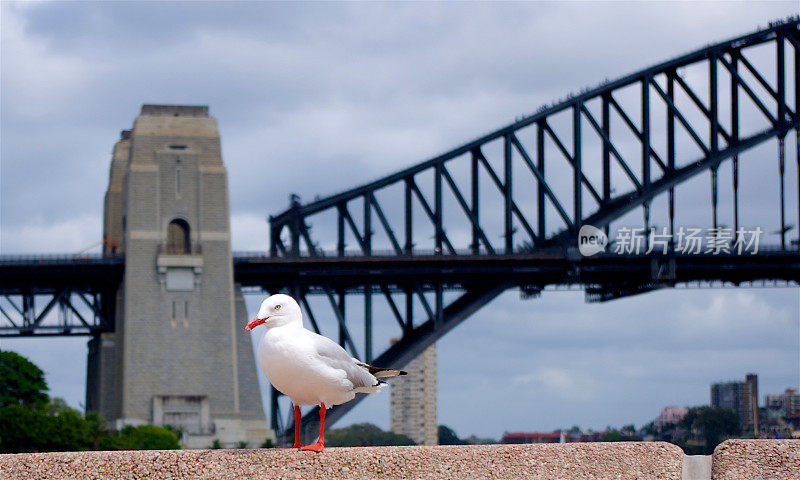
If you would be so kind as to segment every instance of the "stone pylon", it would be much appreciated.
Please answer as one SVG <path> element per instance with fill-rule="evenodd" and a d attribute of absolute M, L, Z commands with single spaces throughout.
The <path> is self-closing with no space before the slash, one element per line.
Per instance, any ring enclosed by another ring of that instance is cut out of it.
<path fill-rule="evenodd" d="M 125 130 L 114 148 L 104 214 L 104 254 L 125 255 L 125 277 L 118 293 L 114 331 L 92 339 L 89 343 L 87 410 L 99 411 L 114 427 L 130 424 L 172 425 L 182 430 L 186 447 L 207 447 L 216 439 L 228 447 L 244 442 L 253 447 L 274 435 L 265 422 L 250 338 L 243 329 L 248 317 L 241 290 L 233 281 L 227 172 L 222 161 L 218 128 L 206 106 L 144 105 L 131 130 Z"/>

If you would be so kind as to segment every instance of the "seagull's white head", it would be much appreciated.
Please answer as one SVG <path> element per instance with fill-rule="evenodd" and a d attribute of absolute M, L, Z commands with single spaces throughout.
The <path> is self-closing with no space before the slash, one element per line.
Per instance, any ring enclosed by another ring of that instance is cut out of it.
<path fill-rule="evenodd" d="M 277 294 L 269 297 L 263 301 L 256 318 L 248 323 L 245 330 L 249 331 L 262 324 L 270 328 L 289 324 L 296 323 L 302 326 L 302 315 L 301 310 L 298 304 L 292 297 L 282 294 Z"/>

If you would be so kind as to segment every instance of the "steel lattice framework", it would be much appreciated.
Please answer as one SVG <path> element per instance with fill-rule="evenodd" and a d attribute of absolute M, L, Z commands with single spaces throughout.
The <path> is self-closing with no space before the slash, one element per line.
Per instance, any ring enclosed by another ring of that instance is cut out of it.
<path fill-rule="evenodd" d="M 124 270 L 124 258 L 89 255 L 73 256 L 38 255 L 34 256 L 0 256 L 0 337 L 12 337 L 36 335 L 88 335 L 114 330 L 114 312 L 116 295 Z"/>
<path fill-rule="evenodd" d="M 274 292 L 284 290 L 298 297 L 314 329 L 320 330 L 306 294 L 321 294 L 328 298 L 338 326 L 340 343 L 360 358 L 388 367 L 400 367 L 507 288 L 520 287 L 524 295 L 535 295 L 549 284 L 582 284 L 590 301 L 602 301 L 696 280 L 724 280 L 735 284 L 762 279 L 798 280 L 800 256 L 788 236 L 787 201 L 796 202 L 800 192 L 785 192 L 785 137 L 800 126 L 800 37 L 797 18 L 745 36 L 712 45 L 577 94 L 446 153 L 373 182 L 305 205 L 294 195 L 289 209 L 271 218 L 270 257 L 235 257 L 236 281 Z M 588 224 L 608 230 L 611 223 L 641 209 L 644 232 L 652 230 L 651 206 L 666 195 L 667 234 L 675 241 L 675 187 L 703 173 L 710 172 L 711 226 L 719 230 L 719 170 L 724 161 L 731 160 L 733 231 L 739 233 L 739 154 L 776 138 L 778 145 L 779 248 L 748 258 L 735 256 L 685 257 L 673 251 L 645 256 L 580 258 L 575 247 L 578 230 Z M 397 321 L 402 339 L 376 356 L 372 346 L 372 296 L 381 297 Z M 365 348 L 360 352 L 348 329 L 345 301 L 348 294 L 363 296 Z M 277 394 L 273 389 L 272 427 L 283 430 Z M 326 418 L 333 423 L 358 401 L 335 407 Z M 422 321 L 412 321 L 414 304 L 423 309 Z M 302 419 L 307 428 L 316 421 L 312 412 Z M 499 242 L 490 225 L 499 218 Z M 567 165 L 568 175 L 552 173 Z M 467 227 L 458 230 L 450 226 L 460 222 Z M 489 194 L 500 200 L 487 203 Z"/>

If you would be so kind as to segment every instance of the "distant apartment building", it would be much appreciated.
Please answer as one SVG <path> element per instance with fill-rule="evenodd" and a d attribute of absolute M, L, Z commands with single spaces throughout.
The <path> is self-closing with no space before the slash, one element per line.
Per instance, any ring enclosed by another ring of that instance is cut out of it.
<path fill-rule="evenodd" d="M 683 419 L 688 413 L 688 409 L 684 407 L 669 406 L 662 409 L 658 417 L 654 421 L 654 426 L 661 429 L 670 424 L 675 425 Z"/>
<path fill-rule="evenodd" d="M 788 437 L 800 438 L 800 394 L 797 389 L 787 388 L 784 393 L 778 394 L 771 394 L 765 395 L 764 408 L 764 417 L 760 422 L 760 430 L 765 433 L 770 437 L 781 438 L 790 438 Z"/>
<path fill-rule="evenodd" d="M 715 383 L 711 385 L 711 406 L 731 410 L 738 415 L 743 433 L 757 433 L 758 415 L 758 379 L 756 374 L 747 374 L 744 382 L 735 382 Z"/>
<path fill-rule="evenodd" d="M 390 384 L 390 423 L 392 432 L 408 436 L 419 445 L 438 445 L 437 394 L 436 365 L 436 346 L 434 343 L 403 368 L 409 375 L 393 378 Z M 392 344 L 400 339 L 394 338 Z"/>
<path fill-rule="evenodd" d="M 769 411 L 774 411 L 782 417 L 791 417 L 797 414 L 800 414 L 800 394 L 797 389 L 787 388 L 784 393 L 778 394 L 769 394 L 765 395 L 765 403 L 764 407 Z"/>

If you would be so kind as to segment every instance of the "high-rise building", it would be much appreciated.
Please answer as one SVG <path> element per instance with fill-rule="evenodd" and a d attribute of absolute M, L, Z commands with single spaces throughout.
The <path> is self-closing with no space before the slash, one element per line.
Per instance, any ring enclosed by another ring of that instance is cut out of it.
<path fill-rule="evenodd" d="M 735 382 L 715 383 L 711 385 L 711 406 L 731 410 L 738 415 L 743 432 L 748 433 L 757 433 L 758 419 L 758 380 L 756 374 L 747 374 L 744 382 Z"/>
<path fill-rule="evenodd" d="M 436 363 L 436 346 L 433 344 L 403 368 L 409 375 L 393 378 L 390 384 L 390 420 L 392 432 L 408 436 L 416 443 L 420 445 L 438 445 Z M 392 339 L 393 343 L 399 339 Z"/>
<path fill-rule="evenodd" d="M 117 296 L 113 331 L 90 340 L 87 383 L 87 409 L 100 412 L 113 426 L 145 424 L 171 425 L 182 429 L 186 447 L 208 447 L 215 439 L 230 447 L 242 442 L 257 446 L 271 433 L 264 418 L 251 341 L 244 328 L 248 318 L 242 293 L 233 281 L 227 172 L 221 158 L 220 139 L 216 122 L 205 106 L 144 105 L 131 130 L 125 130 L 113 150 L 109 182 L 104 211 L 104 253 L 125 256 L 125 274 Z"/>

